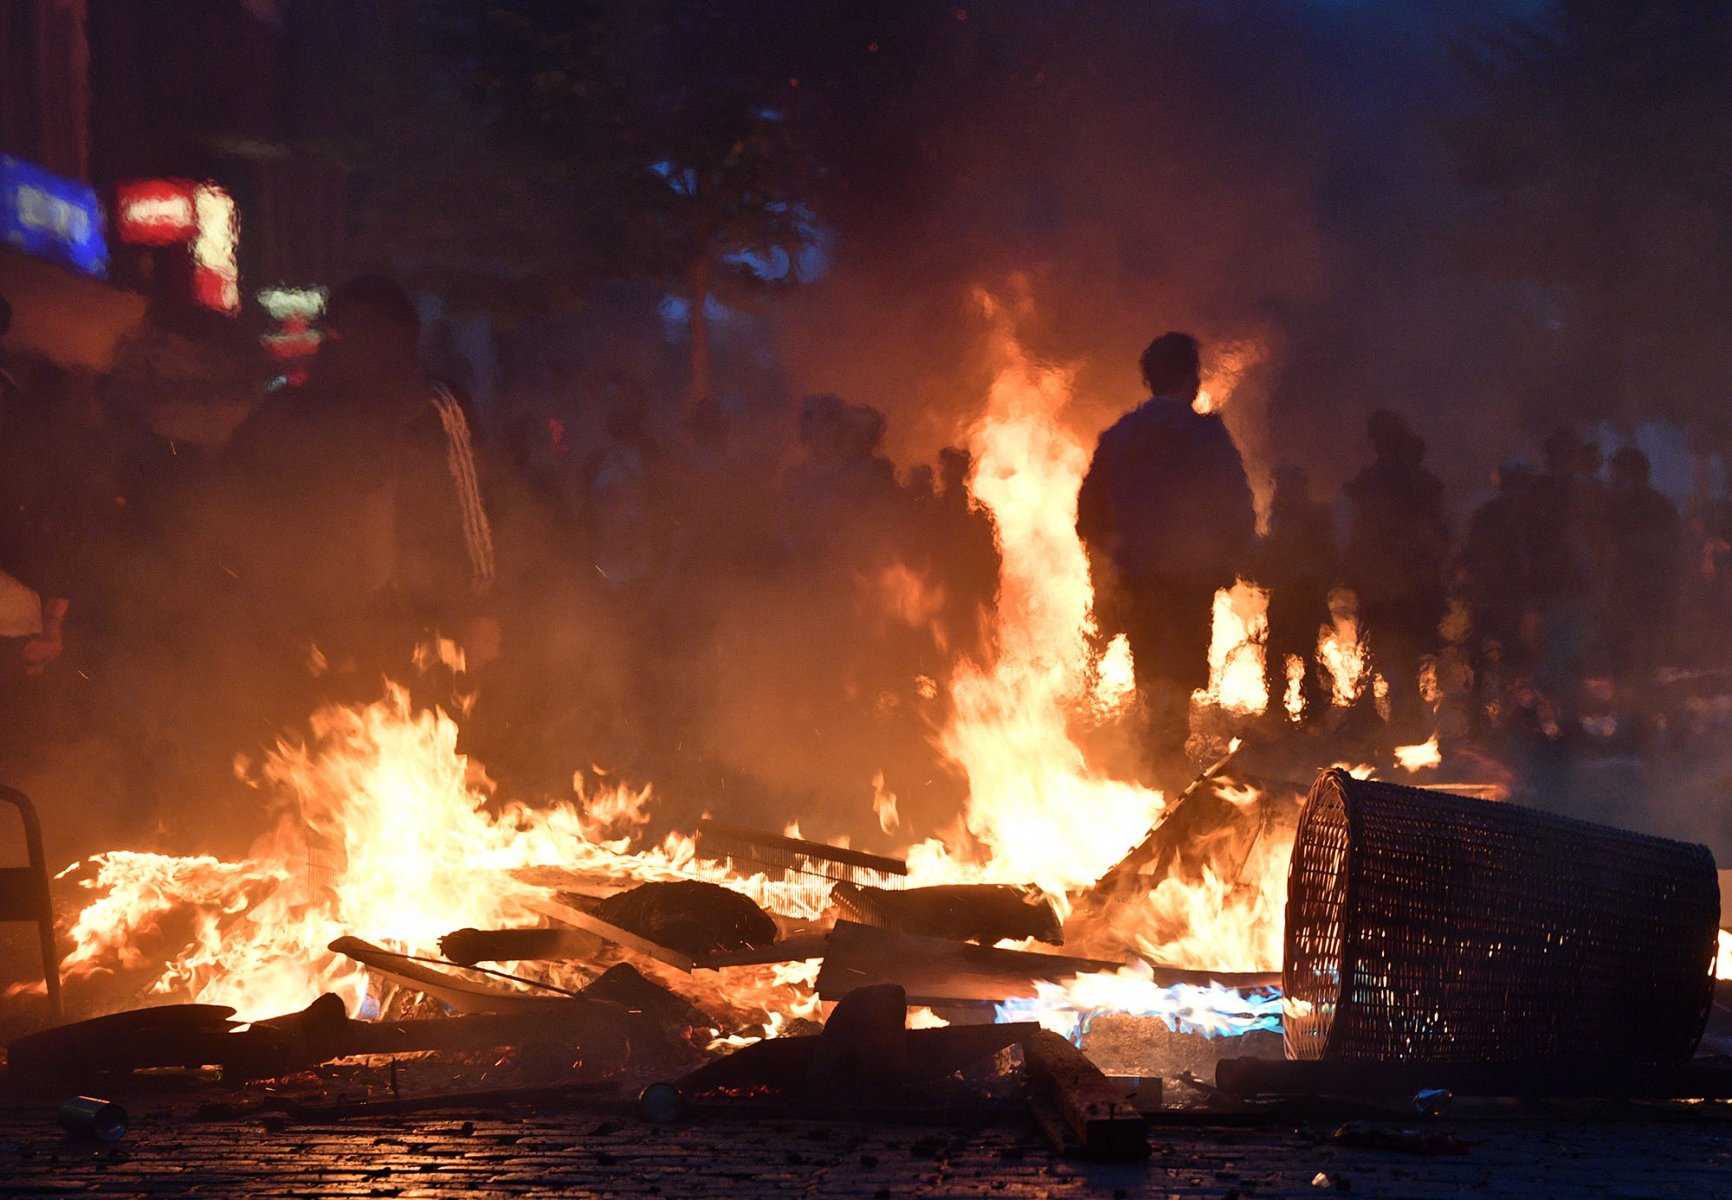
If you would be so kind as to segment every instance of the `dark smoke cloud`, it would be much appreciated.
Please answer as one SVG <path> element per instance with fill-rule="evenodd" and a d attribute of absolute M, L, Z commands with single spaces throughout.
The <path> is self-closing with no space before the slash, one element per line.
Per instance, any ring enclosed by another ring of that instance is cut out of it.
<path fill-rule="evenodd" d="M 1209 4 L 981 5 L 959 23 L 951 51 L 927 67 L 925 119 L 896 148 L 908 180 L 874 211 L 845 213 L 835 272 L 782 314 L 780 348 L 798 388 L 836 390 L 891 413 L 891 447 L 903 461 L 930 457 L 982 395 L 984 365 L 974 358 L 981 328 L 968 299 L 976 285 L 1005 289 L 1016 274 L 1028 278 L 1040 319 L 1022 331 L 1039 353 L 1080 364 L 1078 425 L 1098 428 L 1140 397 L 1135 357 L 1151 335 L 1187 327 L 1209 341 L 1261 338 L 1271 351 L 1262 375 L 1276 444 L 1312 464 L 1319 487 L 1335 487 L 1349 471 L 1364 417 L 1380 405 L 1410 413 L 1443 458 L 1453 485 L 1479 483 L 1484 441 L 1458 454 L 1437 414 L 1496 411 L 1493 289 L 1463 272 L 1445 235 L 1453 191 L 1435 127 L 1463 102 L 1449 44 L 1532 6 L 1506 4 Z"/>

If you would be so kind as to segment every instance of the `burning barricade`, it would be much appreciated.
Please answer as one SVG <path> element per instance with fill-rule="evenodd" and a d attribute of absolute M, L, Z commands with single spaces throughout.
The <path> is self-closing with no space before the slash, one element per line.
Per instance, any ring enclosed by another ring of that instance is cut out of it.
<path fill-rule="evenodd" d="M 948 721 L 935 740 L 970 784 L 960 828 L 892 857 L 707 820 L 696 832 L 649 839 L 651 792 L 620 785 L 535 808 L 500 799 L 479 767 L 457 751 L 457 723 L 394 687 L 377 703 L 320 710 L 305 745 L 279 745 L 257 772 L 277 804 L 273 826 L 244 861 L 109 851 L 68 869 L 59 890 L 84 901 L 66 922 L 65 974 L 85 1011 L 181 1000 L 39 1033 L 11 1044 L 14 1076 L 221 1067 L 225 1080 L 282 1080 L 322 1064 L 361 1064 L 310 1083 L 317 1099 L 341 1079 L 368 1104 L 547 1101 L 641 1086 L 645 1116 L 668 1120 L 687 1104 L 756 1102 L 855 1111 L 992 1104 L 1025 1081 L 1038 1119 L 1060 1148 L 1117 1159 L 1146 1153 L 1144 1108 L 1165 1098 L 1161 1084 L 1229 1061 L 1280 1063 L 1280 1042 L 1333 1006 L 1327 1044 L 1358 1036 L 1374 1069 L 1444 1060 L 1412 1053 L 1422 1034 L 1462 1046 L 1498 1021 L 1552 1019 L 1604 980 L 1569 978 L 1569 962 L 1604 975 L 1602 959 L 1578 954 L 1614 925 L 1620 901 L 1599 905 L 1574 924 L 1542 904 L 1482 914 L 1497 930 L 1461 925 L 1472 886 L 1510 877 L 1537 891 L 1556 885 L 1529 859 L 1544 829 L 1526 831 L 1488 858 L 1453 856 L 1409 885 L 1409 924 L 1377 928 L 1393 949 L 1378 958 L 1362 939 L 1369 892 L 1348 882 L 1316 900 L 1305 865 L 1328 796 L 1357 794 L 1338 772 L 1307 795 L 1299 762 L 1235 751 L 1236 722 L 1271 716 L 1258 637 L 1262 615 L 1252 592 L 1224 593 L 1203 733 L 1228 747 L 1221 761 L 1173 798 L 1100 768 L 1089 750 L 1120 727 L 1130 703 L 1125 643 L 1093 646 L 1088 563 L 1076 533 L 1075 500 L 1088 452 L 1061 420 L 1070 378 L 1029 361 L 1005 335 L 1005 364 L 971 437 L 973 497 L 992 514 L 1003 563 L 992 655 L 955 668 Z M 1712 991 L 1712 864 L 1694 850 L 1653 860 L 1639 903 L 1688 928 L 1666 942 L 1669 995 L 1690 990 L 1697 1006 L 1668 1018 L 1667 1061 L 1626 1054 L 1617 1068 L 1676 1068 L 1700 1037 Z M 1410 858 L 1471 844 L 1490 819 L 1468 800 L 1402 793 L 1413 823 L 1437 825 Z M 1323 641 L 1339 707 L 1377 685 L 1345 605 Z M 1207 1101 L 1292 1087 L 1225 1063 Z M 1531 998 L 1494 981 L 1515 946 L 1539 955 Z M 1286 910 L 1298 894 L 1339 932 L 1303 944 Z M 1348 813 L 1334 848 L 1355 865 L 1379 851 Z M 1414 959 L 1454 966 L 1458 981 L 1398 979 L 1393 964 Z M 1436 770 L 1436 741 L 1402 749 L 1405 770 Z M 1608 865 L 1577 889 L 1624 878 Z"/>

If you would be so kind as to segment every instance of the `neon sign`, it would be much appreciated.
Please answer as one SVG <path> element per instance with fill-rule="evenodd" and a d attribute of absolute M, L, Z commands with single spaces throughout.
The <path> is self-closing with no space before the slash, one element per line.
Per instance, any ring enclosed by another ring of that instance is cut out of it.
<path fill-rule="evenodd" d="M 0 155 L 0 240 L 27 254 L 62 262 L 86 274 L 102 278 L 106 273 L 107 259 L 102 210 L 93 189 L 83 183 L 63 178 L 31 163 L 6 155 Z"/>
<path fill-rule="evenodd" d="M 117 230 L 122 243 L 149 246 L 188 245 L 192 263 L 192 293 L 197 303 L 230 314 L 240 311 L 240 296 L 236 250 L 239 237 L 237 208 L 231 196 L 216 183 L 179 180 L 144 180 L 122 184 L 118 190 Z"/>

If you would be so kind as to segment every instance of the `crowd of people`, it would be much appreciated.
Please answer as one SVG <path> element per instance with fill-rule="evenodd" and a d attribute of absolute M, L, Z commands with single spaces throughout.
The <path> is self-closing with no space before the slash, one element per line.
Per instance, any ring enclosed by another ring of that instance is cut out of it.
<path fill-rule="evenodd" d="M 1186 700 L 1208 682 L 1209 621 L 1214 593 L 1244 579 L 1269 592 L 1265 657 L 1272 722 L 1293 719 L 1283 703 L 1291 661 L 1303 662 L 1301 725 L 1339 704 L 1339 686 L 1317 654 L 1320 637 L 1343 627 L 1363 647 L 1366 681 L 1358 702 L 1381 710 L 1392 743 L 1420 742 L 1441 726 L 1463 738 L 1536 737 L 1564 743 L 1584 737 L 1637 744 L 1664 728 L 1681 660 L 1703 674 L 1720 660 L 1723 642 L 1710 632 L 1725 609 L 1728 556 L 1724 505 L 1699 497 L 1684 514 L 1651 483 L 1649 458 L 1633 444 L 1621 447 L 1606 465 L 1599 447 L 1564 427 L 1545 438 L 1540 470 L 1513 458 L 1497 468 L 1497 494 L 1473 510 L 1459 536 L 1452 528 L 1442 482 L 1426 465 L 1426 443 L 1400 415 L 1378 410 L 1366 424 L 1372 461 L 1346 482 L 1337 506 L 1315 498 L 1303 466 L 1278 464 L 1265 535 L 1252 537 L 1252 501 L 1244 466 L 1218 417 L 1194 410 L 1200 376 L 1200 349 L 1190 336 L 1171 332 L 1152 342 L 1141 362 L 1151 398 L 1103 434 L 1079 501 L 1079 532 L 1089 547 L 1104 633 L 1128 634 L 1149 709 L 1155 757 L 1180 758 L 1187 735 Z"/>
<path fill-rule="evenodd" d="M 464 693 L 463 742 L 515 796 L 569 794 L 574 769 L 600 770 L 688 793 L 695 812 L 718 787 L 783 813 L 842 781 L 865 792 L 879 770 L 924 787 L 931 767 L 930 725 L 947 661 L 980 648 L 998 570 L 990 523 L 966 498 L 967 453 L 946 449 L 936 466 L 900 476 L 883 451 L 885 417 L 831 395 L 810 396 L 787 409 L 792 447 L 748 435 L 731 405 L 704 400 L 670 429 L 643 388 L 621 373 L 601 380 L 599 429 L 578 445 L 564 415 L 538 411 L 497 429 L 418 362 L 419 316 L 396 283 L 369 276 L 335 289 L 321 324 L 323 340 L 303 385 L 264 392 L 257 373 L 234 385 L 244 419 L 222 437 L 184 443 L 138 416 L 151 371 L 88 377 L 41 362 L 13 362 L 0 415 L 0 605 L 4 699 L 12 716 L 0 745 L 0 777 L 28 780 L 57 749 L 100 742 L 115 756 L 113 804 L 147 837 L 171 808 L 180 824 L 234 803 L 233 755 L 259 753 L 325 703 L 376 700 L 387 677 L 451 708 Z M 213 379 L 247 375 L 246 347 L 200 331 L 190 338 Z M 462 653 L 461 681 L 415 654 L 438 637 Z"/>
<path fill-rule="evenodd" d="M 829 395 L 809 396 L 784 410 L 791 438 L 751 436 L 736 407 L 706 398 L 669 428 L 642 386 L 620 373 L 599 381 L 597 433 L 578 446 L 563 414 L 534 410 L 497 429 L 420 365 L 417 309 L 395 282 L 367 276 L 333 292 L 306 385 L 263 394 L 244 349 L 206 339 L 203 388 L 230 391 L 239 427 L 202 445 L 186 444 L 141 418 L 136 390 L 163 384 L 132 371 L 101 378 L 19 361 L 0 373 L 0 679 L 9 716 L 0 735 L 0 776 L 27 777 L 50 748 L 101 739 L 117 757 L 115 803 L 142 833 L 195 791 L 223 798 L 233 753 L 255 752 L 325 702 L 376 699 L 382 677 L 449 690 L 449 675 L 417 676 L 412 651 L 436 634 L 464 652 L 467 745 L 519 794 L 564 792 L 576 767 L 688 786 L 695 810 L 722 788 L 746 811 L 796 812 L 839 787 L 959 794 L 932 748 L 954 662 L 987 654 L 998 561 L 989 518 L 967 497 L 968 453 L 954 448 L 902 475 L 884 453 L 884 415 Z M 1272 696 L 1287 691 L 1286 663 L 1302 660 L 1308 712 L 1330 711 L 1328 682 L 1315 657 L 1320 628 L 1353 615 L 1393 741 L 1414 741 L 1448 718 L 1463 736 L 1604 734 L 1612 717 L 1663 713 L 1660 668 L 1677 664 L 1681 623 L 1717 630 L 1732 556 L 1726 520 L 1705 500 L 1681 517 L 1633 446 L 1610 456 L 1565 429 L 1546 439 L 1542 467 L 1503 463 L 1496 493 L 1456 531 L 1422 439 L 1400 416 L 1380 410 L 1368 421 L 1369 459 L 1333 504 L 1318 498 L 1303 467 L 1279 463 L 1261 537 L 1243 462 L 1219 417 L 1195 411 L 1202 351 L 1177 332 L 1154 340 L 1141 362 L 1150 398 L 1104 433 L 1078 499 L 1078 530 L 1090 553 L 1100 634 L 1130 636 L 1153 762 L 1182 762 L 1191 694 L 1207 684 L 1212 597 L 1241 578 L 1269 590 L 1266 659 Z M 1714 662 L 1691 638 L 1691 665 Z"/>

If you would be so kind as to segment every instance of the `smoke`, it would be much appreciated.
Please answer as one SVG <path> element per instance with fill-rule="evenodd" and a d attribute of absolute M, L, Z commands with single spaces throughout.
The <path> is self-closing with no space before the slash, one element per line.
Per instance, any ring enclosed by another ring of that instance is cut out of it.
<path fill-rule="evenodd" d="M 1352 469 L 1364 417 L 1378 406 L 1406 412 L 1442 451 L 1451 483 L 1479 483 L 1489 465 L 1455 453 L 1432 418 L 1441 405 L 1494 412 L 1487 367 L 1460 349 L 1486 325 L 1492 299 L 1439 235 L 1452 194 L 1434 126 L 1454 106 L 1448 38 L 1470 34 L 1498 11 L 1491 5 L 1309 3 L 1296 5 L 1216 4 L 997 5 L 968 12 L 949 49 L 920 77 L 929 103 L 889 152 L 902 186 L 869 190 L 866 211 L 844 209 L 834 271 L 780 314 L 778 348 L 798 391 L 834 390 L 891 414 L 890 449 L 900 462 L 928 459 L 984 392 L 971 290 L 1025 281 L 1037 318 L 1023 327 L 1035 353 L 1079 364 L 1077 425 L 1095 430 L 1140 399 L 1136 357 L 1152 336 L 1176 327 L 1199 335 L 1206 353 L 1245 341 L 1266 347 L 1265 360 L 1246 381 L 1253 420 L 1228 419 L 1256 459 L 1256 425 L 1284 457 L 1306 462 L 1320 486 L 1336 487 Z"/>

